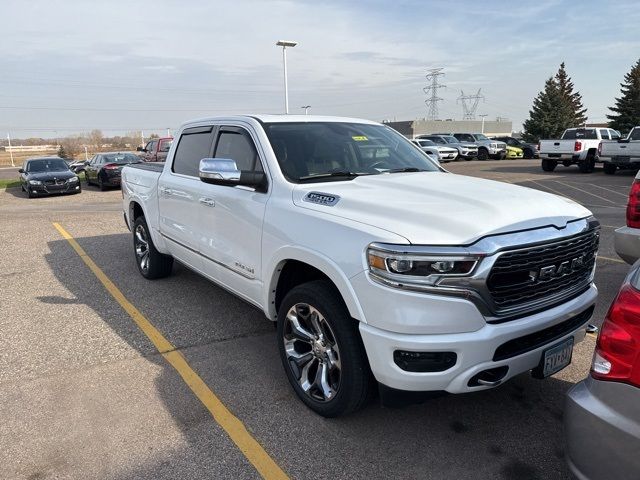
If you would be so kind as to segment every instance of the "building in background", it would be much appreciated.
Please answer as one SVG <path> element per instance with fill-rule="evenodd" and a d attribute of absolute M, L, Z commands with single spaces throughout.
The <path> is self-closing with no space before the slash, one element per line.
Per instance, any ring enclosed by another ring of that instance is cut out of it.
<path fill-rule="evenodd" d="M 494 121 L 477 121 L 467 120 L 463 121 L 453 120 L 434 120 L 418 119 L 411 121 L 385 121 L 384 123 L 393 128 L 411 140 L 419 135 L 441 133 L 447 134 L 452 133 L 481 133 L 484 129 L 484 134 L 488 136 L 510 136 L 512 133 L 512 121 L 504 119 L 498 119 Z"/>

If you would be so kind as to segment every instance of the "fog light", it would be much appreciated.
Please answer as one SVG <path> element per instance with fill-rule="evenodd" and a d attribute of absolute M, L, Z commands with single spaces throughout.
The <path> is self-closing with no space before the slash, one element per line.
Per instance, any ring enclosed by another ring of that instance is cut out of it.
<path fill-rule="evenodd" d="M 393 355 L 394 363 L 403 370 L 411 372 L 442 372 L 454 366 L 457 360 L 457 354 L 454 352 L 415 352 L 396 350 Z"/>

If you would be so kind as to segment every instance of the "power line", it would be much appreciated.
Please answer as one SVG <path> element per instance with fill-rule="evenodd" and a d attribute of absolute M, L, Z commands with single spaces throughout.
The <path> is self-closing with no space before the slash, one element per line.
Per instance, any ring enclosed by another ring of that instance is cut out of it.
<path fill-rule="evenodd" d="M 475 115 L 480 99 L 484 101 L 485 97 L 481 93 L 481 89 L 474 95 L 465 95 L 461 89 L 461 94 L 456 101 L 462 103 L 463 111 L 463 120 L 475 120 Z"/>
<path fill-rule="evenodd" d="M 437 83 L 440 76 L 444 76 L 443 68 L 435 68 L 433 69 L 429 69 L 425 77 L 430 84 L 423 88 L 424 93 L 429 96 L 425 102 L 427 106 L 427 118 L 431 120 L 438 120 L 438 102 L 442 101 L 443 99 L 437 95 L 437 90 L 441 88 L 446 88 L 446 85 Z"/>

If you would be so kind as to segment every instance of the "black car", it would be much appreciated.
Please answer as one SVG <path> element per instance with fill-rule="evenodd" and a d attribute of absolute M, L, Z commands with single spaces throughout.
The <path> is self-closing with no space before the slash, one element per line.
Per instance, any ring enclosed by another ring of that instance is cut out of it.
<path fill-rule="evenodd" d="M 102 191 L 109 187 L 119 187 L 121 180 L 121 171 L 124 166 L 128 164 L 141 162 L 141 159 L 136 155 L 132 153 L 102 153 L 94 156 L 91 160 L 87 162 L 84 168 L 87 185 L 93 184 L 97 184 Z"/>
<path fill-rule="evenodd" d="M 81 187 L 79 179 L 74 172 L 70 170 L 68 164 L 63 159 L 55 157 L 48 157 L 44 158 L 37 158 L 26 160 L 19 171 L 20 175 L 21 189 L 26 192 L 29 198 L 53 194 L 76 193 L 81 193 Z"/>
<path fill-rule="evenodd" d="M 510 146 L 519 148 L 523 150 L 523 158 L 528 159 L 538 158 L 538 154 L 537 145 L 527 143 L 519 139 L 513 137 L 505 136 L 499 137 L 492 137 L 492 139 L 505 142 L 506 144 Z"/>

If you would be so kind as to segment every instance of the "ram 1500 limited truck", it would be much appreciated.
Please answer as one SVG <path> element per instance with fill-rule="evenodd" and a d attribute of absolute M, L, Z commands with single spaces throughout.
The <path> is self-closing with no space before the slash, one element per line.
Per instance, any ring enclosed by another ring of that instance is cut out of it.
<path fill-rule="evenodd" d="M 541 159 L 541 165 L 543 170 L 549 172 L 554 171 L 559 162 L 566 167 L 577 164 L 581 173 L 591 173 L 595 167 L 595 163 L 599 160 L 598 153 L 598 148 L 601 140 L 607 140 L 620 138 L 620 134 L 615 130 L 607 128 L 570 128 L 565 130 L 560 140 L 541 140 L 539 143 L 539 156 Z"/>
<path fill-rule="evenodd" d="M 640 125 L 632 129 L 626 138 L 618 138 L 617 141 L 601 141 L 598 149 L 600 158 L 603 163 L 603 169 L 606 174 L 614 174 L 617 169 L 638 169 L 640 166 Z"/>
<path fill-rule="evenodd" d="M 277 326 L 277 345 L 288 380 L 301 400 L 322 416 L 338 416 L 361 407 L 376 384 L 384 395 L 398 391 L 472 392 L 494 387 L 527 370 L 541 378 L 554 374 L 570 362 L 573 344 L 582 340 L 598 294 L 593 279 L 600 227 L 589 211 L 568 199 L 514 185 L 447 173 L 391 128 L 370 121 L 332 117 L 257 115 L 202 119 L 186 123 L 180 129 L 164 165 L 145 163 L 125 167 L 122 176 L 124 218 L 130 229 L 138 271 L 149 280 L 170 275 L 174 259 L 257 307 Z"/>

